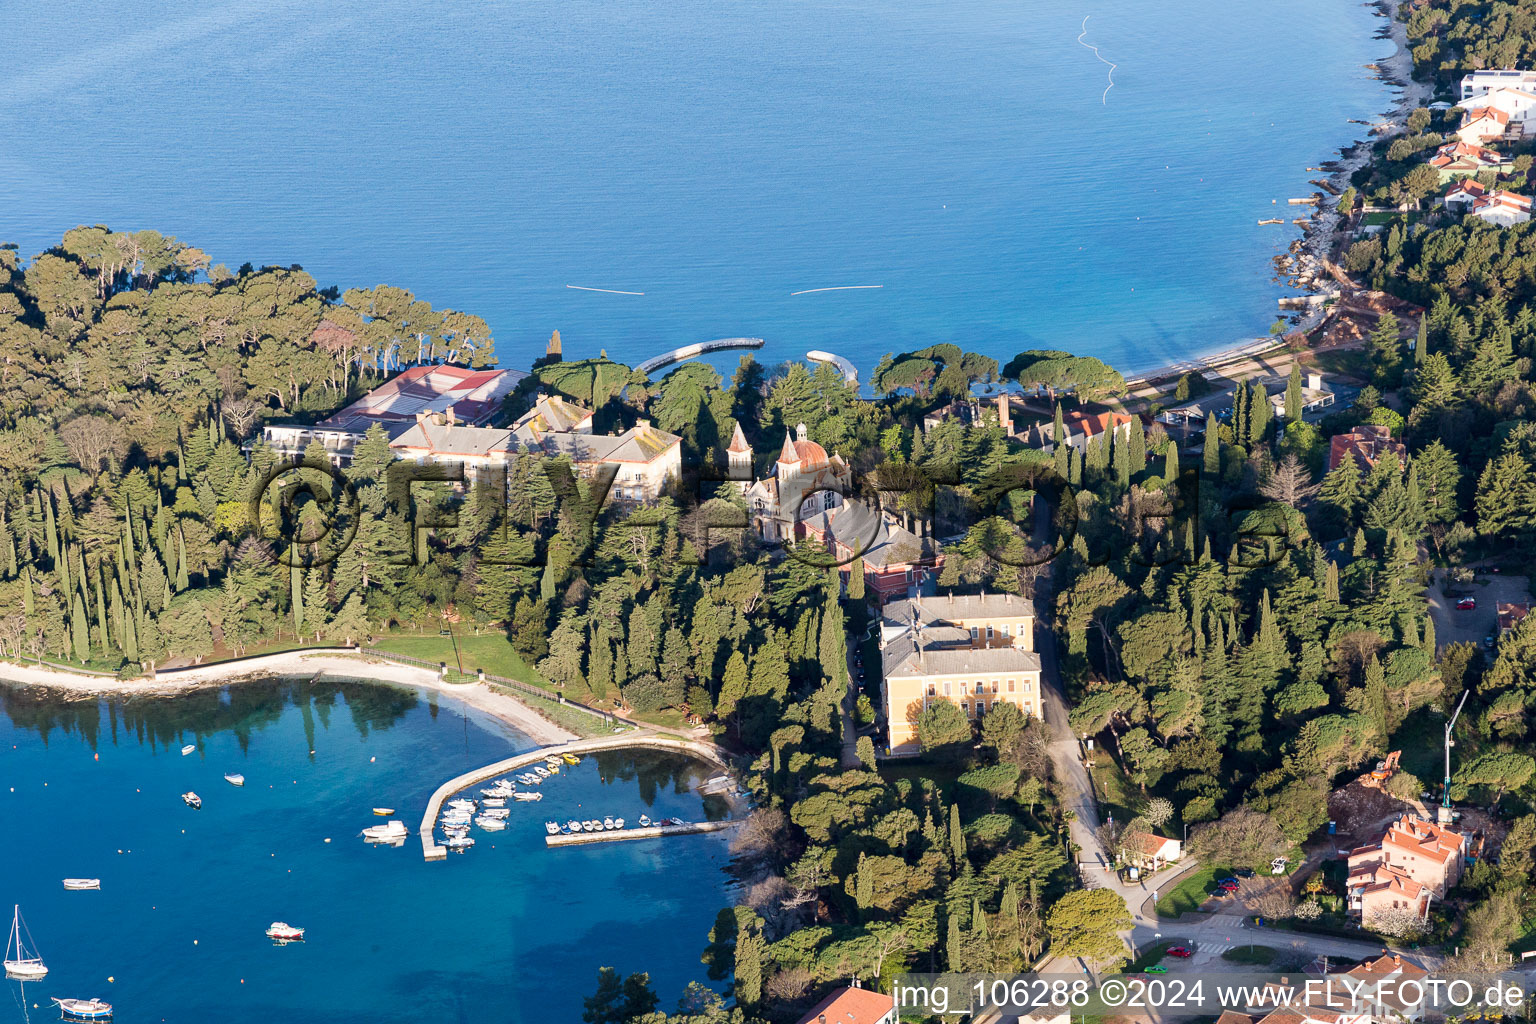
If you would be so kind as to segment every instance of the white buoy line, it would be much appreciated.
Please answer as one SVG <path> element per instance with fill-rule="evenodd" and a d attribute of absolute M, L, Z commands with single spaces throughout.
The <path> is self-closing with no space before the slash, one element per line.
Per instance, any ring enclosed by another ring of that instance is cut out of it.
<path fill-rule="evenodd" d="M 1108 79 L 1108 84 L 1101 98 L 1101 103 L 1107 106 L 1107 94 L 1113 87 L 1113 72 L 1119 65 L 1102 57 L 1096 45 L 1085 43 L 1086 27 L 1090 15 L 1084 17 L 1081 32 L 1077 39 L 1080 44 L 1093 51 L 1097 59 L 1109 66 Z"/>

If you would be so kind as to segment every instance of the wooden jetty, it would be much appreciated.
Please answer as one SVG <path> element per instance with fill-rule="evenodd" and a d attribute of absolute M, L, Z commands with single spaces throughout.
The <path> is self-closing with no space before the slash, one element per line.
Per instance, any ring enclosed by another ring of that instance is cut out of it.
<path fill-rule="evenodd" d="M 436 790 L 428 802 L 419 830 L 425 860 L 432 861 L 446 859 L 447 849 L 436 842 L 435 829 L 442 805 L 448 798 L 472 786 L 533 764 L 540 764 L 549 758 L 569 753 L 579 756 L 604 750 L 631 747 L 643 747 L 668 750 L 690 754 L 723 768 L 728 766 L 716 748 L 707 743 L 666 736 L 628 733 L 620 736 L 601 737 L 536 748 L 468 772 L 446 782 Z"/>
<path fill-rule="evenodd" d="M 690 822 L 679 825 L 654 825 L 650 826 L 553 835 L 546 835 L 545 840 L 547 847 L 556 847 L 614 841 L 634 840 L 716 832 L 742 824 L 739 819 L 709 822 Z"/>

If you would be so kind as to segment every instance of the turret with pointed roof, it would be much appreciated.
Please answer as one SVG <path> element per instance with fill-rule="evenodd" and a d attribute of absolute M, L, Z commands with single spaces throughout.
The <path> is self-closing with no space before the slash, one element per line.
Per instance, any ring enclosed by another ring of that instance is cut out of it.
<path fill-rule="evenodd" d="M 743 494 L 752 485 L 752 450 L 746 439 L 740 423 L 736 422 L 729 446 L 726 449 L 728 477 L 737 483 Z"/>

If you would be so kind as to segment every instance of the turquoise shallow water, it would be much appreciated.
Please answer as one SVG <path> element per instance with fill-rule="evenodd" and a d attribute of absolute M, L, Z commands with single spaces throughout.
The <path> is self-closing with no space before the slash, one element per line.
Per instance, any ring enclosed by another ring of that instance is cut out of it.
<path fill-rule="evenodd" d="M 882 353 L 950 340 L 999 357 L 1043 345 L 1098 355 L 1126 369 L 1160 364 L 1264 333 L 1277 311 L 1270 259 L 1296 236 L 1296 228 L 1255 226 L 1311 190 L 1305 168 L 1330 158 L 1388 104 L 1388 92 L 1363 65 L 1391 53 L 1371 8 L 1351 0 L 1274 3 L 1011 0 L 791 3 L 774 0 L 529 0 L 513 4 L 214 2 L 190 10 L 169 0 L 144 0 L 131 13 L 83 0 L 9 9 L 0 91 L 0 235 L 32 255 L 78 222 L 163 229 L 229 263 L 301 263 L 325 285 L 397 284 L 490 321 L 504 365 L 525 366 L 557 327 L 571 355 L 608 354 L 633 362 L 664 348 L 720 336 L 764 336 L 768 362 L 828 347 L 869 369 Z M 1106 97 L 1108 67 L 1076 40 L 1088 16 L 1086 40 L 1119 65 Z M 790 296 L 797 290 L 873 283 L 882 289 Z M 644 292 L 643 298 L 570 290 L 568 284 Z"/>
<path fill-rule="evenodd" d="M 318 1020 L 351 1021 L 577 1021 L 601 965 L 651 972 L 666 1007 L 704 970 L 698 959 L 717 910 L 727 904 L 727 841 L 718 835 L 547 850 L 542 842 L 545 819 L 609 815 L 719 816 L 691 788 L 708 769 L 669 755 L 615 753 L 591 758 L 544 785 L 542 802 L 514 806 L 509 829 L 498 834 L 478 832 L 474 850 L 428 865 L 414 836 L 401 849 L 369 847 L 356 837 L 375 805 L 392 806 L 414 830 L 430 793 L 444 780 L 530 744 L 409 692 L 374 685 L 252 684 L 168 701 L 52 702 L 0 687 L 0 904 L 17 903 L 51 970 L 39 984 L 4 980 L 0 1023 L 56 1019 L 49 996 L 101 997 L 115 1004 L 117 1022 Z M 277 918 L 309 929 L 306 942 L 277 948 L 262 933 Z M 65 892 L 63 877 L 101 877 L 100 892 Z M 177 796 L 190 788 L 204 797 L 204 808 L 194 813 Z M 221 779 L 234 770 L 247 776 L 240 790 Z M 179 747 L 195 741 L 199 752 L 182 758 Z"/>

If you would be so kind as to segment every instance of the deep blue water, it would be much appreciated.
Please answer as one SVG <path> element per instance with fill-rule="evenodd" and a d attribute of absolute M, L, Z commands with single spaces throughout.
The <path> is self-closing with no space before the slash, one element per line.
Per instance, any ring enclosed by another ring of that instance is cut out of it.
<path fill-rule="evenodd" d="M 649 971 L 668 1010 L 689 980 L 705 978 L 699 958 L 717 909 L 727 904 L 727 841 L 717 835 L 546 850 L 542 822 L 551 817 L 658 814 L 698 819 L 707 813 L 691 786 L 706 769 L 668 754 L 616 753 L 587 759 L 542 786 L 543 801 L 514 806 L 508 830 L 480 833 L 474 850 L 429 865 L 413 835 L 402 848 L 373 848 L 356 837 L 375 805 L 392 806 L 414 831 L 429 795 L 442 781 L 530 744 L 408 691 L 367 685 L 254 684 L 170 700 L 51 702 L 0 687 L 0 904 L 17 903 L 51 971 L 46 980 L 24 986 L 4 979 L 0 1023 L 58 1019 L 49 996 L 100 997 L 113 1003 L 121 1023 L 191 1020 L 265 1024 L 274 1020 L 576 1022 L 601 965 Z M 276 918 L 310 929 L 305 943 L 276 948 L 262 932 Z M 65 892 L 61 878 L 101 877 L 101 892 Z M 205 798 L 202 811 L 187 809 L 177 796 L 190 788 Z M 239 790 L 221 780 L 231 770 L 247 776 Z M 199 752 L 182 758 L 178 748 L 192 741 Z"/>
<path fill-rule="evenodd" d="M 830 347 L 868 369 L 884 353 L 947 340 L 1005 359 L 1025 347 L 1063 347 L 1140 369 L 1261 335 L 1277 313 L 1270 258 L 1296 236 L 1296 228 L 1255 226 L 1310 190 L 1306 168 L 1330 158 L 1388 104 L 1388 91 L 1362 66 L 1391 52 L 1371 9 L 1353 0 L 1233 3 L 1228 0 L 968 0 L 789 2 L 782 0 L 523 0 L 514 4 L 246 2 L 105 4 L 67 0 L 7 9 L 0 87 L 0 235 L 33 255 L 77 223 L 160 228 L 230 264 L 301 263 L 324 285 L 400 284 L 432 302 L 485 316 L 505 366 L 525 366 L 557 327 L 571 356 L 607 353 L 630 362 L 679 344 L 736 334 L 767 337 L 766 362 Z M 1108 67 L 1076 40 L 1088 15 L 1087 40 L 1118 66 L 1106 97 Z M 879 284 L 882 289 L 789 296 L 800 289 Z M 571 285 L 645 292 L 643 297 L 568 290 Z"/>

